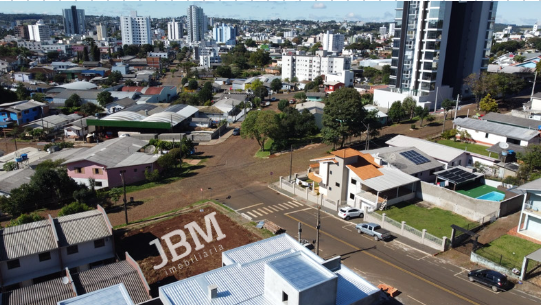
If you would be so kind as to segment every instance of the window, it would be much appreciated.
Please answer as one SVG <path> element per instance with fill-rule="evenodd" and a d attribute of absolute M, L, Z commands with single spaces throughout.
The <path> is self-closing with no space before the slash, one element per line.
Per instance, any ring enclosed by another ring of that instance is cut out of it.
<path fill-rule="evenodd" d="M 459 160 L 458 163 L 458 165 L 461 165 L 461 160 Z"/>
<path fill-rule="evenodd" d="M 78 253 L 78 245 L 75 245 L 67 247 L 67 254 L 69 255 Z"/>
<path fill-rule="evenodd" d="M 105 246 L 105 240 L 103 239 L 98 239 L 100 240 L 95 240 L 94 243 L 94 247 L 96 248 L 100 248 Z"/>
<path fill-rule="evenodd" d="M 49 252 L 43 252 L 45 253 L 40 253 L 39 256 L 39 260 L 40 262 L 50 260 L 51 258 L 51 253 Z"/>
<path fill-rule="evenodd" d="M 335 182 L 336 187 L 340 187 L 340 184 L 337 182 Z"/>
<path fill-rule="evenodd" d="M 74 170 L 76 173 L 83 173 L 82 168 L 78 167 L 75 167 Z"/>
<path fill-rule="evenodd" d="M 100 175 L 98 174 L 100 174 L 100 170 L 98 168 L 94 168 L 94 174 Z"/>
<path fill-rule="evenodd" d="M 351 184 L 355 184 L 356 186 L 357 182 L 355 179 L 354 179 L 351 179 Z"/>
<path fill-rule="evenodd" d="M 332 191 L 332 187 L 329 186 L 329 191 Z"/>
<path fill-rule="evenodd" d="M 352 193 L 350 193 L 350 197 L 349 195 L 350 199 L 354 200 L 355 199 L 355 195 Z"/>
<path fill-rule="evenodd" d="M 103 186 L 102 182 L 100 181 L 95 181 L 95 186 L 101 186 L 99 187 Z"/>
<path fill-rule="evenodd" d="M 332 175 L 332 171 L 330 171 L 330 175 Z"/>
<path fill-rule="evenodd" d="M 8 270 L 18 268 L 20 267 L 20 264 L 19 259 L 15 259 L 15 260 L 8 261 L 7 264 Z"/>
<path fill-rule="evenodd" d="M 284 292 L 282 292 L 282 301 L 284 302 L 288 301 L 288 295 Z"/>
<path fill-rule="evenodd" d="M 488 138 L 489 137 L 489 133 L 486 133 L 485 136 L 485 138 Z"/>

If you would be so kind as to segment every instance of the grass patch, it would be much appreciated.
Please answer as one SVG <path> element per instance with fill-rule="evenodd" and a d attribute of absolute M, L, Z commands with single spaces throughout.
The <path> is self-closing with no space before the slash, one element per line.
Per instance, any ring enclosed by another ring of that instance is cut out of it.
<path fill-rule="evenodd" d="M 428 209 L 409 203 L 401 203 L 393 206 L 384 211 L 375 211 L 379 214 L 386 213 L 387 216 L 399 222 L 405 221 L 410 226 L 422 231 L 422 229 L 426 229 L 428 233 L 440 238 L 444 236 L 450 237 L 451 233 L 451 225 L 454 224 L 462 227 L 466 227 L 470 224 L 476 223 L 470 221 L 465 218 L 451 212 L 437 208 Z"/>
<path fill-rule="evenodd" d="M 260 229 L 256 229 L 260 232 L 264 239 L 275 236 L 276 235 L 270 231 L 266 229 L 262 228 Z M 257 222 L 250 222 L 249 225 L 253 226 L 255 228 L 257 224 Z"/>
<path fill-rule="evenodd" d="M 488 193 L 495 192 L 506 194 L 503 192 L 498 190 L 498 189 L 488 185 L 470 185 L 472 186 L 465 185 L 467 186 L 463 186 L 459 187 L 462 188 L 455 191 L 459 193 L 473 198 L 477 198 Z"/>
<path fill-rule="evenodd" d="M 527 255 L 541 248 L 541 245 L 525 240 L 515 236 L 508 235 L 504 235 L 493 241 L 486 246 L 476 251 L 476 253 L 500 265 L 509 269 L 515 268 L 520 269 L 522 268 L 523 258 Z M 535 268 L 536 263 L 530 263 L 529 265 L 528 272 Z"/>
<path fill-rule="evenodd" d="M 460 142 L 456 142 L 453 140 L 443 140 L 445 139 L 437 141 L 437 143 L 463 150 L 470 152 L 487 156 L 489 156 L 489 152 L 487 150 L 488 147 L 486 146 L 476 144 L 472 144 Z"/>
<path fill-rule="evenodd" d="M 255 155 L 255 157 L 262 158 L 268 158 L 270 155 L 270 150 L 272 145 L 274 141 L 271 139 L 269 139 L 265 142 L 264 147 L 264 151 L 259 150 Z"/>
<path fill-rule="evenodd" d="M 191 172 L 193 166 L 187 163 L 183 163 L 180 168 L 178 165 L 172 169 L 161 174 L 159 181 L 152 182 L 148 181 L 143 181 L 133 184 L 126 186 L 126 193 L 129 193 L 150 188 L 162 185 L 171 183 L 178 180 L 183 179 L 187 174 Z"/>

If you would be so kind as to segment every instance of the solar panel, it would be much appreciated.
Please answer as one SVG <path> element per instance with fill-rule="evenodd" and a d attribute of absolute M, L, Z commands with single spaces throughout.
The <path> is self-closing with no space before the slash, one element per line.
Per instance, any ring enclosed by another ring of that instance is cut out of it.
<path fill-rule="evenodd" d="M 444 179 L 456 184 L 460 184 L 469 181 L 476 179 L 478 176 L 474 174 L 470 173 L 459 168 L 453 168 L 451 169 L 446 171 L 442 173 L 438 174 L 438 179 Z"/>
<path fill-rule="evenodd" d="M 431 161 L 417 152 L 413 150 L 408 150 L 410 151 L 400 152 L 400 154 L 410 161 L 417 165 L 427 163 Z"/>

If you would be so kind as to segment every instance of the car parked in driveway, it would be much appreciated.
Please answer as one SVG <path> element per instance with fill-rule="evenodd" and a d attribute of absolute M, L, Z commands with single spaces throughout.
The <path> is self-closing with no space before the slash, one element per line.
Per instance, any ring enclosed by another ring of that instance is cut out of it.
<path fill-rule="evenodd" d="M 507 276 L 495 271 L 487 269 L 478 269 L 468 272 L 468 278 L 470 282 L 478 282 L 482 284 L 490 287 L 494 292 L 501 291 L 505 290 L 508 286 Z"/>
<path fill-rule="evenodd" d="M 271 100 L 273 102 L 279 100 L 277 98 L 273 97 L 269 100 Z"/>
<path fill-rule="evenodd" d="M 359 209 L 350 207 L 339 208 L 338 216 L 346 220 L 348 220 L 352 218 L 359 217 L 363 218 L 364 216 L 363 212 Z"/>
<path fill-rule="evenodd" d="M 233 131 L 232 135 L 236 136 L 240 135 L 240 128 L 235 128 Z"/>

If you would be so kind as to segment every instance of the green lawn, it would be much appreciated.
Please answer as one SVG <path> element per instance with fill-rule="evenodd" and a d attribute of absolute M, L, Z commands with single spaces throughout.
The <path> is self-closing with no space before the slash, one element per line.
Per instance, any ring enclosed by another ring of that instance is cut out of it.
<path fill-rule="evenodd" d="M 457 189 L 456 192 L 460 193 L 467 196 L 474 198 L 477 198 L 485 194 L 492 192 L 498 192 L 504 194 L 506 194 L 503 192 L 498 190 L 498 189 L 491 186 L 485 185 L 479 185 L 481 186 L 475 185 L 469 186 L 465 185 L 467 186 L 460 186 L 461 189 Z"/>
<path fill-rule="evenodd" d="M 469 152 L 475 153 L 487 156 L 489 156 L 489 152 L 485 149 L 489 148 L 486 146 L 475 144 L 471 144 L 460 142 L 456 142 L 453 140 L 438 140 L 437 143 L 456 148 L 462 150 L 466 150 Z"/>
<path fill-rule="evenodd" d="M 410 226 L 422 231 L 422 229 L 426 229 L 428 233 L 440 238 L 444 236 L 450 238 L 451 234 L 451 225 L 454 224 L 462 227 L 466 227 L 470 224 L 476 223 L 470 221 L 465 218 L 451 212 L 437 208 L 433 208 L 429 209 L 418 206 L 414 204 L 404 202 L 392 206 L 388 209 L 384 211 L 377 211 L 378 214 L 386 213 L 387 216 L 399 222 L 405 221 Z"/>
<path fill-rule="evenodd" d="M 183 163 L 180 171 L 178 166 L 162 174 L 159 181 L 151 182 L 146 180 L 133 184 L 126 186 L 126 193 L 128 193 L 150 188 L 165 184 L 171 183 L 181 179 L 192 170 L 193 166 L 187 163 Z"/>
<path fill-rule="evenodd" d="M 256 152 L 255 157 L 262 158 L 268 158 L 270 155 L 270 149 L 273 143 L 273 139 L 269 139 L 265 142 L 264 146 L 265 150 L 264 151 L 258 150 L 260 151 Z"/>
<path fill-rule="evenodd" d="M 487 247 L 484 247 L 476 251 L 477 254 L 482 256 L 505 267 L 510 269 L 515 268 L 520 269 L 522 268 L 523 258 L 527 255 L 541 248 L 541 245 L 525 240 L 515 236 L 508 235 L 504 235 L 499 238 L 489 243 Z M 535 267 L 535 262 L 531 262 L 528 271 L 529 271 Z"/>

